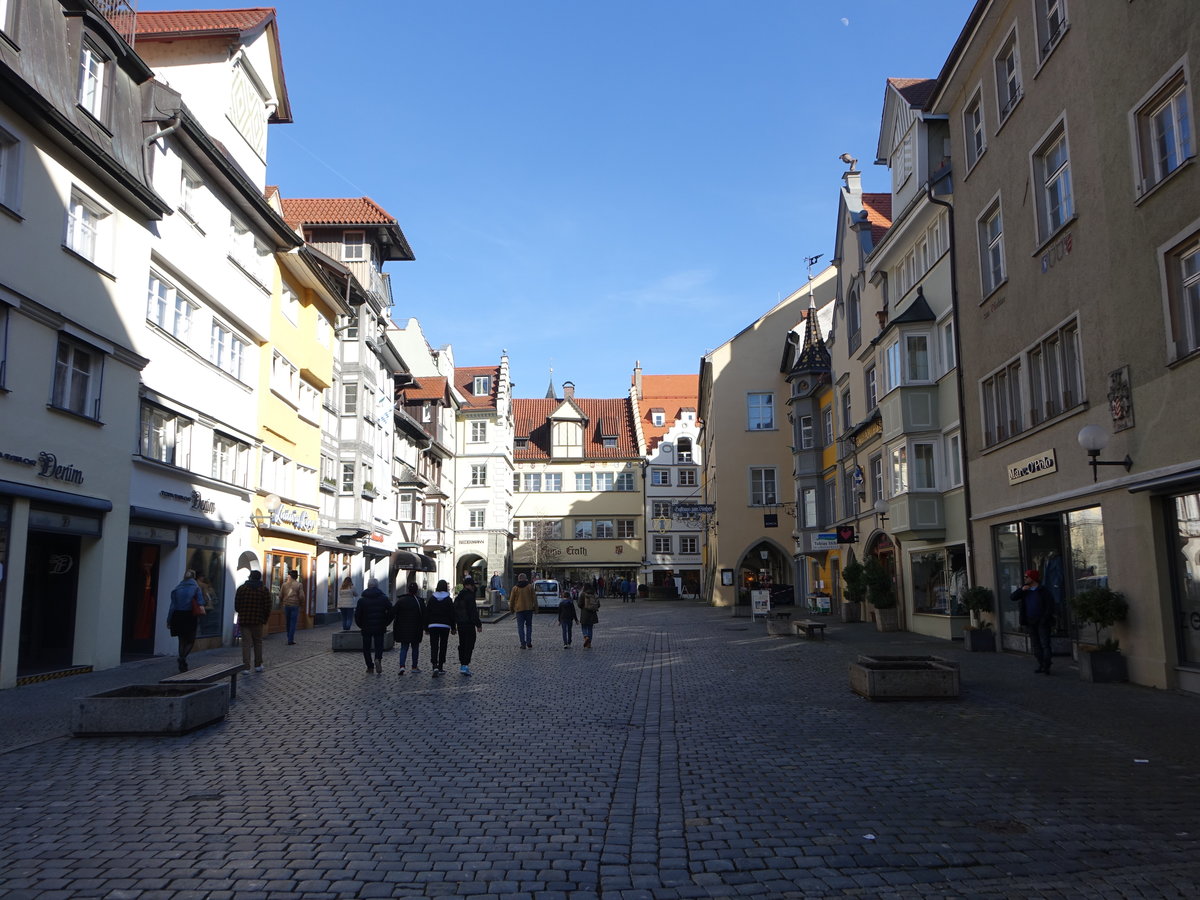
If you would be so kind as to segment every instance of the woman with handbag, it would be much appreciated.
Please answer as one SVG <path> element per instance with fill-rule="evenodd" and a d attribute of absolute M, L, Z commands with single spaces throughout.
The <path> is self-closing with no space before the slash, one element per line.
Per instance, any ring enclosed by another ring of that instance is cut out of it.
<path fill-rule="evenodd" d="M 168 613 L 167 624 L 171 634 L 178 637 L 178 653 L 177 664 L 180 672 L 187 671 L 188 667 L 187 658 L 194 645 L 199 620 L 207 611 L 204 604 L 204 596 L 196 580 L 194 570 L 189 569 L 184 573 L 184 578 L 171 592 L 171 601 Z"/>

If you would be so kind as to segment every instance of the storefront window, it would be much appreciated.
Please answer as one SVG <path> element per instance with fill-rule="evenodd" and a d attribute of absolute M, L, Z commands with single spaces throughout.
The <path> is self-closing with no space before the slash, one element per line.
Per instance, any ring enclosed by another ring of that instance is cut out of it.
<path fill-rule="evenodd" d="M 308 570 L 310 558 L 306 555 L 300 555 L 285 553 L 268 553 L 266 565 L 267 569 L 263 576 L 267 579 L 272 598 L 272 610 L 280 609 L 280 591 L 289 571 L 294 569 L 299 572 L 298 580 L 305 589 L 305 596 L 310 597 Z M 308 608 L 304 612 L 311 612 Z"/>
<path fill-rule="evenodd" d="M 1180 662 L 1186 665 L 1194 665 L 1200 661 L 1200 494 L 1193 493 L 1173 498 L 1175 545 L 1178 549 L 1175 559 L 1175 603 L 1178 613 L 1177 620 L 1180 624 Z"/>
<path fill-rule="evenodd" d="M 1073 573 L 1073 593 L 1089 588 L 1107 586 L 1107 569 L 1103 525 L 1100 507 L 1095 507 L 1066 514 Z M 1049 567 L 1046 576 L 1047 584 L 1054 576 L 1053 569 Z"/>
<path fill-rule="evenodd" d="M 962 606 L 960 598 L 966 587 L 966 555 L 964 546 L 954 546 L 914 553 L 910 557 L 914 604 L 914 611 L 918 613 L 944 615 L 965 615 L 967 610 Z"/>
<path fill-rule="evenodd" d="M 188 538 L 188 557 L 187 568 L 196 571 L 197 582 L 205 597 L 205 605 L 208 611 L 198 622 L 197 637 L 216 637 L 221 635 L 224 617 L 226 573 L 225 566 L 224 535 L 191 529 Z"/>

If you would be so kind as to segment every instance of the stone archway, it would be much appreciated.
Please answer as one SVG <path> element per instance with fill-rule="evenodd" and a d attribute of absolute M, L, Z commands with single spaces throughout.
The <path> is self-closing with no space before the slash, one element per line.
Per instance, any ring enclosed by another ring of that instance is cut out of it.
<path fill-rule="evenodd" d="M 487 570 L 487 562 L 485 557 L 475 553 L 464 553 L 457 561 L 455 567 L 455 579 L 457 584 L 461 584 L 465 576 L 469 574 L 473 577 L 477 591 L 486 589 L 487 583 L 490 574 Z"/>
<path fill-rule="evenodd" d="M 794 586 L 790 584 L 792 569 L 791 555 L 769 539 L 762 539 L 749 547 L 739 560 L 736 571 L 737 603 L 742 604 L 750 603 L 750 591 L 760 589 L 770 590 L 773 605 L 791 604 L 795 602 Z"/>

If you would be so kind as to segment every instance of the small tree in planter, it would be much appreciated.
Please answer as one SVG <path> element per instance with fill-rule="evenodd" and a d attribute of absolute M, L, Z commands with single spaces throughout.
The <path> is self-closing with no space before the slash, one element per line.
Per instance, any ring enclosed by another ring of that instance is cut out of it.
<path fill-rule="evenodd" d="M 1129 607 L 1124 595 L 1105 586 L 1085 589 L 1072 597 L 1070 603 L 1073 612 L 1079 622 L 1092 624 L 1095 631 L 1095 643 L 1091 645 L 1079 644 L 1080 674 L 1086 680 L 1101 682 L 1127 681 L 1127 663 L 1119 648 L 1119 641 L 1110 637 L 1100 644 L 1100 631 L 1127 619 Z"/>
<path fill-rule="evenodd" d="M 861 606 L 867 595 L 867 586 L 865 578 L 865 568 L 858 560 L 854 560 L 842 568 L 843 589 L 842 622 L 859 622 L 861 618 Z"/>
<path fill-rule="evenodd" d="M 876 623 L 879 631 L 893 631 L 898 629 L 898 615 L 896 611 L 897 602 L 891 576 L 881 561 L 876 557 L 869 557 L 864 566 L 864 578 L 867 589 L 867 598 L 876 611 Z"/>
<path fill-rule="evenodd" d="M 991 622 L 982 619 L 982 614 L 994 611 L 994 592 L 989 588 L 979 585 L 975 585 L 965 590 L 959 599 L 970 614 L 970 623 L 964 629 L 964 649 L 975 651 L 995 651 L 995 635 L 991 628 Z"/>

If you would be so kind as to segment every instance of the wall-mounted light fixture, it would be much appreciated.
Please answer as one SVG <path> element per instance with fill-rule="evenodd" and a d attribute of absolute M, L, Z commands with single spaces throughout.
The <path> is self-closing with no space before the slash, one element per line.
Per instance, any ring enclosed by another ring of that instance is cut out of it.
<path fill-rule="evenodd" d="M 887 501 L 882 498 L 878 498 L 873 504 L 873 508 L 875 513 L 879 519 L 881 528 L 887 522 L 888 518 L 887 514 L 889 507 Z"/>
<path fill-rule="evenodd" d="M 278 495 L 270 494 L 264 500 L 267 510 L 266 516 L 257 512 L 249 517 L 254 524 L 260 528 L 271 523 L 275 514 L 282 505 L 282 500 Z"/>
<path fill-rule="evenodd" d="M 1127 454 L 1123 460 L 1117 461 L 1107 461 L 1098 459 L 1099 455 L 1108 444 L 1109 434 L 1103 427 L 1095 424 L 1089 424 L 1080 429 L 1077 439 L 1081 447 L 1087 451 L 1089 458 L 1089 463 L 1093 469 L 1093 482 L 1098 480 L 1097 466 L 1123 466 L 1128 473 L 1132 466 L 1132 458 Z"/>

